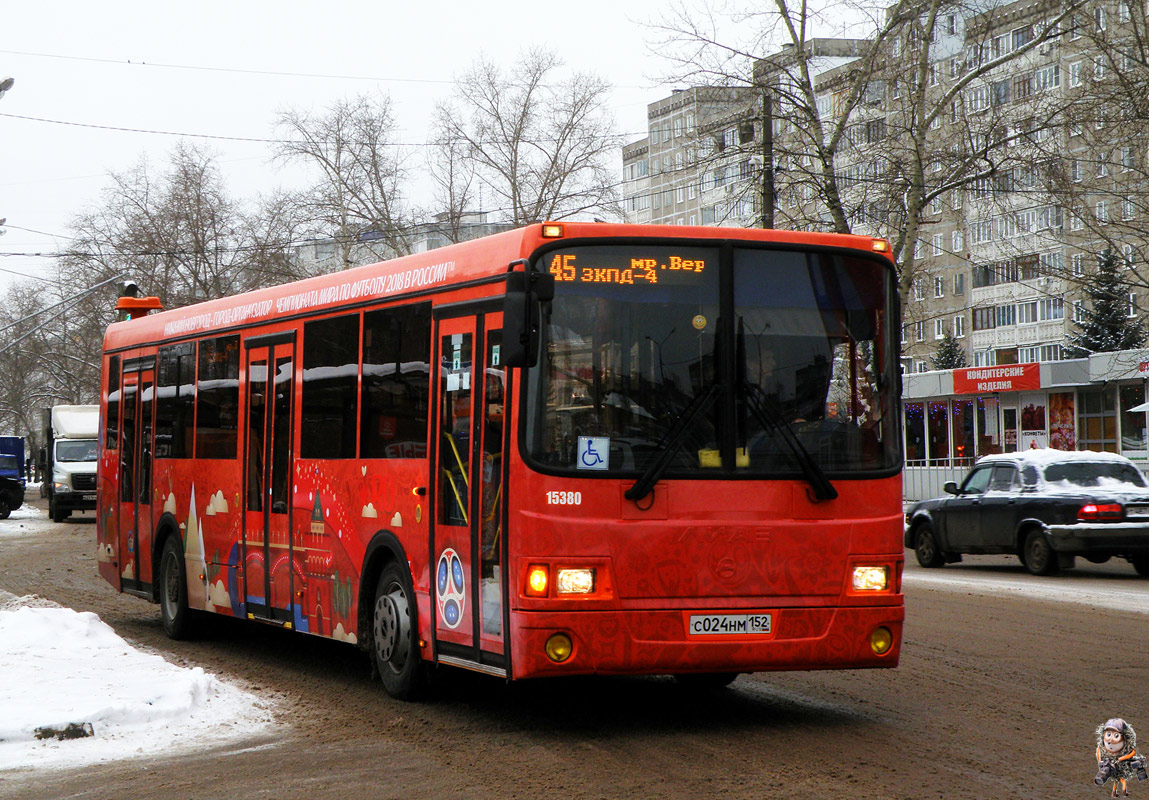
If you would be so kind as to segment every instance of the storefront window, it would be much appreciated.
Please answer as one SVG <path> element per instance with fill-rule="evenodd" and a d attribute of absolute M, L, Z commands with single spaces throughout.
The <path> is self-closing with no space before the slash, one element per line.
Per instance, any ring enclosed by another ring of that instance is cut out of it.
<path fill-rule="evenodd" d="M 975 454 L 974 439 L 974 402 L 972 398 L 956 400 L 953 403 L 952 428 L 953 454 L 958 463 L 972 463 Z"/>
<path fill-rule="evenodd" d="M 913 402 L 905 404 L 905 434 L 906 460 L 909 465 L 916 461 L 922 461 L 926 458 L 925 443 L 925 404 L 920 402 Z"/>
<path fill-rule="evenodd" d="M 1085 450 L 1117 452 L 1117 436 L 1116 387 L 1111 385 L 1102 389 L 1079 392 L 1078 425 L 1078 448 Z"/>
<path fill-rule="evenodd" d="M 928 405 L 928 421 L 929 451 L 928 455 L 931 465 L 947 465 L 949 456 L 948 431 L 948 403 L 944 401 L 930 401 Z"/>
<path fill-rule="evenodd" d="M 1003 452 L 1016 452 L 1018 449 L 1018 409 L 1015 407 L 1007 407 L 1002 409 L 1002 448 Z"/>
<path fill-rule="evenodd" d="M 999 421 L 999 400 L 995 397 L 980 397 L 977 402 L 977 422 L 978 438 L 977 453 L 978 457 L 1002 452 Z"/>
<path fill-rule="evenodd" d="M 1027 394 L 1021 396 L 1021 449 L 1044 448 L 1048 446 L 1046 415 L 1046 396 L 1039 394 Z"/>
<path fill-rule="evenodd" d="M 1054 449 L 1073 451 L 1077 445 L 1075 432 L 1074 411 L 1074 395 L 1071 391 L 1061 393 L 1051 393 L 1049 397 L 1049 413 L 1050 447 Z"/>
<path fill-rule="evenodd" d="M 1119 387 L 1121 414 L 1120 420 L 1121 430 L 1121 451 L 1124 455 L 1142 458 L 1146 456 L 1147 446 L 1146 433 L 1146 412 L 1129 410 L 1145 403 L 1145 387 L 1142 382 Z"/>

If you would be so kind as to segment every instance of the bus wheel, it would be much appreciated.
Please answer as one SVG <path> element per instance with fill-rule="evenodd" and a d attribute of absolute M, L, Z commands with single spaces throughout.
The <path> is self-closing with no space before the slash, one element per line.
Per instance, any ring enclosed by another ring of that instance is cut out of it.
<path fill-rule="evenodd" d="M 57 523 L 61 523 L 67 518 L 68 514 L 58 507 L 58 505 L 53 499 L 49 499 L 49 515 L 53 522 Z"/>
<path fill-rule="evenodd" d="M 692 673 L 676 674 L 674 677 L 677 683 L 685 688 L 696 691 L 704 691 L 721 689 L 730 685 L 739 675 L 735 672 L 721 672 L 717 673 Z"/>
<path fill-rule="evenodd" d="M 939 550 L 932 526 L 928 523 L 921 523 L 917 529 L 914 539 L 916 559 L 922 567 L 931 568 L 941 567 L 945 562 L 944 556 Z"/>
<path fill-rule="evenodd" d="M 6 498 L 0 496 L 0 520 L 7 519 L 10 515 L 11 509 Z"/>
<path fill-rule="evenodd" d="M 422 672 L 421 655 L 417 646 L 417 616 L 409 575 L 401 566 L 393 562 L 385 565 L 377 584 L 373 617 L 373 657 L 385 689 L 392 697 L 402 700 L 416 699 L 422 688 Z"/>
<path fill-rule="evenodd" d="M 191 628 L 190 614 L 187 589 L 186 568 L 178 535 L 171 535 L 165 543 L 161 557 L 159 583 L 161 615 L 165 633 L 170 638 L 178 640 L 188 638 Z"/>

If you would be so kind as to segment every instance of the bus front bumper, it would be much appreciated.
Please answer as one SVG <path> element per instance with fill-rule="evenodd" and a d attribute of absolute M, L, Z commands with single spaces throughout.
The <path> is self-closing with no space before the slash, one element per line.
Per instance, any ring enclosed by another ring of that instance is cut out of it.
<path fill-rule="evenodd" d="M 900 656 L 904 605 L 898 605 L 815 608 L 782 608 L 760 613 L 771 613 L 770 633 L 689 633 L 688 628 L 720 630 L 724 623 L 746 615 L 740 611 L 679 610 L 649 611 L 513 612 L 511 621 L 518 631 L 511 657 L 514 679 L 546 676 L 601 674 L 606 675 L 667 674 L 896 667 Z M 546 655 L 547 640 L 557 634 L 567 635 L 571 641 L 570 656 L 558 664 Z M 874 641 L 888 638 L 888 649 L 876 653 Z"/>

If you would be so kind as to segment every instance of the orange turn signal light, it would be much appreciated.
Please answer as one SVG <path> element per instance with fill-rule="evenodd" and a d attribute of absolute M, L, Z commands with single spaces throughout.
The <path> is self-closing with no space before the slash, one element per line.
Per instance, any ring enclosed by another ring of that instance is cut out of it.
<path fill-rule="evenodd" d="M 548 568 L 544 565 L 536 565 L 529 565 L 527 572 L 525 594 L 532 597 L 546 597 L 549 580 Z"/>

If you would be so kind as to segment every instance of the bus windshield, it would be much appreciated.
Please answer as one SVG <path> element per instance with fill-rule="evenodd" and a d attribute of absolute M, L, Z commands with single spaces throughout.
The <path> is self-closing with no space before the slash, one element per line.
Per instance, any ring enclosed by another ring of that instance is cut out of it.
<path fill-rule="evenodd" d="M 595 244 L 548 251 L 536 263 L 555 277 L 555 297 L 544 320 L 539 363 L 528 377 L 526 446 L 528 459 L 546 471 L 577 471 L 581 476 L 641 474 L 661 459 L 656 470 L 670 476 L 729 474 L 782 477 L 824 472 L 831 477 L 896 468 L 900 462 L 896 431 L 896 345 L 887 312 L 894 304 L 892 268 L 880 259 L 843 251 L 782 249 L 738 245 L 729 249 L 671 244 Z"/>

